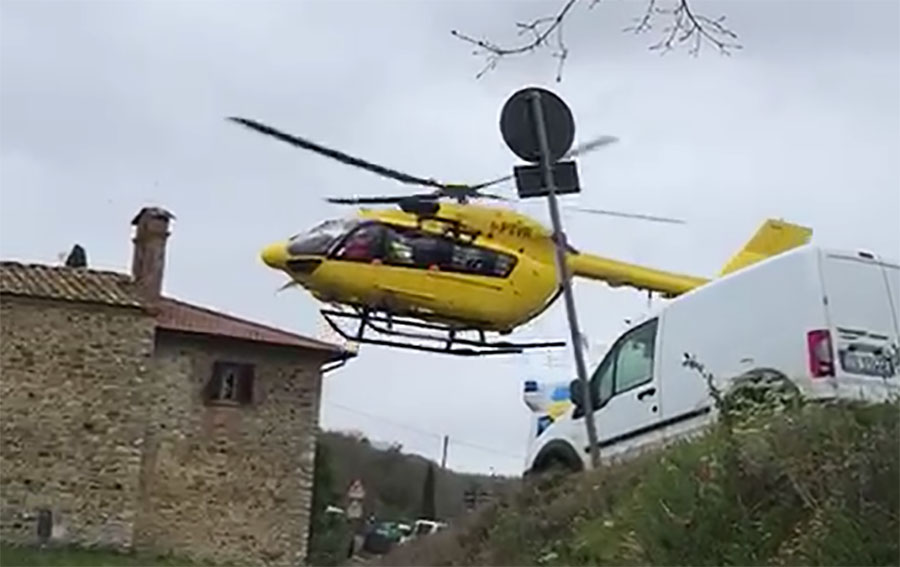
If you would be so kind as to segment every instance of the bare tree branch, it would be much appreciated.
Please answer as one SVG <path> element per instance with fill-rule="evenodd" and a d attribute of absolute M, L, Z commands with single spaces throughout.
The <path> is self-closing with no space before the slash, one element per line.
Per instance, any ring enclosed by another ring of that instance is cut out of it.
<path fill-rule="evenodd" d="M 658 16 L 669 16 L 669 24 L 663 28 L 663 38 L 657 43 L 649 47 L 653 50 L 659 50 L 663 53 L 670 51 L 680 44 L 690 45 L 688 52 L 694 56 L 698 56 L 704 41 L 714 45 L 722 55 L 730 55 L 732 50 L 742 49 L 741 45 L 736 42 L 738 36 L 724 25 L 725 15 L 714 19 L 693 12 L 687 0 L 676 0 L 673 8 L 663 8 L 658 6 L 658 0 L 649 0 L 646 12 L 636 25 L 624 30 L 636 33 L 643 33 L 651 30 L 654 19 Z"/>
<path fill-rule="evenodd" d="M 698 56 L 704 42 L 713 45 L 722 55 L 730 55 L 732 50 L 742 49 L 735 33 L 724 24 L 725 16 L 713 18 L 694 12 L 689 5 L 689 0 L 668 0 L 669 7 L 662 7 L 663 0 L 649 0 L 642 16 L 635 18 L 633 24 L 622 31 L 639 34 L 651 31 L 658 19 L 664 18 L 668 23 L 661 28 L 662 38 L 648 48 L 665 53 L 681 45 L 687 45 L 689 55 Z M 516 22 L 519 36 L 530 34 L 530 41 L 514 47 L 505 47 L 486 39 L 477 39 L 456 30 L 451 31 L 453 36 L 475 46 L 473 54 L 485 57 L 485 66 L 477 73 L 476 79 L 494 69 L 503 57 L 521 55 L 549 46 L 551 37 L 555 40 L 556 50 L 550 54 L 559 60 L 556 77 L 557 82 L 561 81 L 563 66 L 570 52 L 563 38 L 563 23 L 573 7 L 579 0 L 567 0 L 556 15 L 545 16 L 526 23 Z M 592 8 L 602 0 L 592 0 L 588 8 Z"/>
<path fill-rule="evenodd" d="M 539 18 L 528 23 L 516 23 L 520 35 L 530 31 L 534 39 L 517 47 L 505 48 L 485 39 L 479 40 L 455 30 L 450 31 L 454 36 L 477 47 L 473 54 L 486 56 L 486 66 L 475 76 L 479 78 L 488 71 L 494 69 L 501 58 L 506 56 L 523 54 L 545 46 L 549 37 L 556 31 L 558 51 L 554 52 L 553 56 L 559 59 L 557 75 L 557 81 L 561 81 L 562 68 L 569 52 L 562 37 L 562 23 L 571 8 L 579 0 L 567 0 L 558 14 Z"/>

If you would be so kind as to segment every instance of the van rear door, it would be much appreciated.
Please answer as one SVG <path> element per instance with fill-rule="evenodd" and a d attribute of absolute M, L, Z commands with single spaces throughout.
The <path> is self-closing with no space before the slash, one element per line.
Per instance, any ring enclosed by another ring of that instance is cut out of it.
<path fill-rule="evenodd" d="M 879 384 L 886 378 L 896 381 L 899 365 L 895 354 L 899 342 L 895 290 L 898 285 L 898 268 L 869 253 L 847 253 L 822 251 L 822 272 L 828 316 L 836 361 L 835 375 L 846 386 L 864 386 Z"/>

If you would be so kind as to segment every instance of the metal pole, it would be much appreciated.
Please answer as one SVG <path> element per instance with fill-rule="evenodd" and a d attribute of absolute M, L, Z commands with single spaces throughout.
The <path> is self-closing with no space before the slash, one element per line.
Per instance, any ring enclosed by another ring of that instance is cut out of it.
<path fill-rule="evenodd" d="M 557 269 L 563 288 L 566 309 L 578 378 L 581 383 L 587 433 L 590 449 L 591 465 L 595 470 L 599 465 L 599 448 L 593 412 L 592 398 L 583 353 L 582 337 L 579 330 L 574 300 L 566 258 L 566 238 L 563 231 L 555 193 L 556 189 L 550 159 L 549 145 L 539 91 L 531 91 L 531 106 L 540 153 L 540 165 L 545 186 L 548 192 L 548 200 L 554 236 Z"/>
<path fill-rule="evenodd" d="M 441 464 L 441 468 L 444 469 L 446 468 L 447 452 L 448 448 L 449 436 L 445 435 L 443 438 L 442 459 Z"/>

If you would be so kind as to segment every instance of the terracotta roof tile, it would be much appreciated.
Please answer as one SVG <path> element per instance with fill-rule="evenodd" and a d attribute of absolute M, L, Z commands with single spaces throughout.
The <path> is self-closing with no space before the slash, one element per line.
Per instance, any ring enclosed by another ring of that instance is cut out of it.
<path fill-rule="evenodd" d="M 82 268 L 23 263 L 11 261 L 0 261 L 0 294 L 9 295 L 140 308 L 145 307 L 131 276 L 123 273 Z M 353 354 L 338 345 L 318 340 L 246 320 L 217 311 L 170 298 L 165 298 L 157 305 L 156 324 L 159 329 L 205 334 L 331 352 L 334 358 L 344 358 Z"/>
<path fill-rule="evenodd" d="M 341 353 L 345 352 L 340 346 L 295 334 L 216 311 L 170 298 L 164 298 L 160 303 L 157 318 L 158 328 L 176 331 L 199 333 L 291 346 Z"/>
<path fill-rule="evenodd" d="M 142 303 L 131 278 L 127 275 L 121 273 L 81 268 L 35 264 L 27 264 L 11 261 L 1 261 L 0 266 L 0 293 L 12 295 L 81 302 L 95 303 L 127 307 L 141 307 Z"/>

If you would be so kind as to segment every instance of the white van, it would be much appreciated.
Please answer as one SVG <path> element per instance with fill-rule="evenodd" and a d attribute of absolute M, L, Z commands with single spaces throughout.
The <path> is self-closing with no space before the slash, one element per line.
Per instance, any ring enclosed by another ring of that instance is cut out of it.
<path fill-rule="evenodd" d="M 791 379 L 806 398 L 851 398 L 878 401 L 900 392 L 900 263 L 865 252 L 835 251 L 807 245 L 773 256 L 674 298 L 628 330 L 613 343 L 590 378 L 601 457 L 603 461 L 697 431 L 715 419 L 715 409 L 705 381 L 696 370 L 683 366 L 686 354 L 692 355 L 716 377 L 719 389 L 727 391 L 734 378 L 764 371 Z M 589 452 L 578 381 L 571 383 L 573 407 L 543 430 L 529 447 L 526 472 L 539 472 L 556 465 L 575 471 L 589 467 Z"/>

